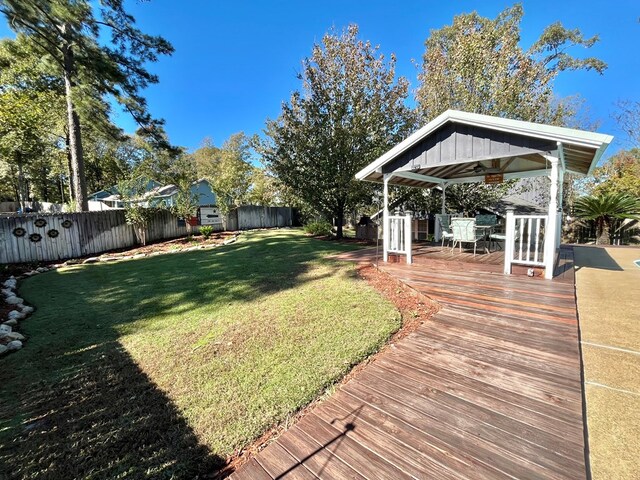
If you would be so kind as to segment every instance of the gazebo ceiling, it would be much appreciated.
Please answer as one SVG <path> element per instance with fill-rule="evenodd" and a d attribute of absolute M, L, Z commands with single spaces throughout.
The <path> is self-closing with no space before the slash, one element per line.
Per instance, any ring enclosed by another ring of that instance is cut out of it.
<path fill-rule="evenodd" d="M 613 137 L 603 134 L 452 110 L 448 110 L 390 150 L 355 175 L 357 179 L 382 183 L 384 174 L 393 174 L 388 183 L 416 187 L 429 188 L 442 183 L 463 183 L 485 181 L 487 175 L 497 176 L 501 179 L 522 178 L 548 174 L 549 164 L 547 157 L 555 157 L 560 159 L 561 168 L 570 173 L 588 174 L 595 166 Z"/>

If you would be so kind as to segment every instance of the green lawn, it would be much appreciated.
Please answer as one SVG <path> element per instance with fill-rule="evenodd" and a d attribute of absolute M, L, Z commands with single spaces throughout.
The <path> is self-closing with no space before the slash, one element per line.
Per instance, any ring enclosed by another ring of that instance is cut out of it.
<path fill-rule="evenodd" d="M 304 237 L 297 229 L 245 233 L 236 244 L 212 250 L 167 255 L 115 263 L 72 267 L 32 277 L 21 284 L 20 294 L 38 310 L 22 325 L 29 338 L 24 350 L 0 359 L 0 472 L 18 478 L 189 478 L 213 471 L 223 460 L 323 392 L 355 364 L 379 348 L 400 325 L 399 313 L 354 273 L 354 266 L 326 259 L 326 255 L 354 247 Z"/>

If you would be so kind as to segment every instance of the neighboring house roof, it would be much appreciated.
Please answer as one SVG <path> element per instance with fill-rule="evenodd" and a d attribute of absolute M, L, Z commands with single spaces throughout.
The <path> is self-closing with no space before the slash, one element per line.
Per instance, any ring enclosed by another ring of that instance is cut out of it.
<path fill-rule="evenodd" d="M 481 173 L 502 173 L 505 179 L 544 174 L 545 155 L 557 156 L 567 171 L 586 174 L 592 170 L 613 138 L 604 134 L 453 110 L 448 110 L 401 142 L 356 174 L 357 179 L 382 183 L 384 173 L 394 174 L 390 183 L 409 186 L 429 188 L 442 183 L 463 183 L 483 180 Z M 477 163 L 476 167 L 470 168 L 470 163 Z"/>
<path fill-rule="evenodd" d="M 146 201 L 154 199 L 168 199 L 178 193 L 178 188 L 175 184 L 161 185 L 154 181 L 151 181 L 149 186 L 155 183 L 155 186 L 144 193 L 137 201 Z M 117 187 L 111 188 L 117 192 L 105 197 L 100 198 L 98 200 L 112 202 L 122 200 L 121 195 L 117 191 Z M 211 191 L 211 195 L 215 200 L 215 195 L 211 189 L 211 186 L 209 181 L 203 178 L 194 181 L 191 185 L 192 188 L 199 185 L 204 182 L 208 185 Z M 109 192 L 107 189 L 100 192 Z"/>
<path fill-rule="evenodd" d="M 515 195 L 508 195 L 498 200 L 494 205 L 487 207 L 483 207 L 484 209 L 500 215 L 505 216 L 508 209 L 512 209 L 518 212 L 518 214 L 526 214 L 537 215 L 535 214 L 545 215 L 548 213 L 546 209 L 532 202 L 526 200 Z"/>
<path fill-rule="evenodd" d="M 91 198 L 103 199 L 115 193 L 117 193 L 117 187 L 114 186 L 109 189 L 101 190 L 100 190 L 89 195 L 87 197 Z"/>

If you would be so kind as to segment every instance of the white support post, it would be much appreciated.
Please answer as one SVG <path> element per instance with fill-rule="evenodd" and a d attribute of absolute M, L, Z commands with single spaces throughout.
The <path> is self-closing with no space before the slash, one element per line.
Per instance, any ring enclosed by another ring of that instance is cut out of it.
<path fill-rule="evenodd" d="M 442 186 L 442 193 L 441 208 L 441 212 L 442 214 L 446 214 L 446 189 L 448 184 L 446 183 L 442 183 L 441 188 Z"/>
<path fill-rule="evenodd" d="M 560 247 L 562 235 L 562 228 L 563 206 L 564 177 L 565 171 L 561 164 L 559 167 L 558 190 L 558 210 L 557 219 L 556 234 L 555 243 L 556 249 Z"/>
<path fill-rule="evenodd" d="M 383 261 L 386 262 L 388 261 L 388 250 L 390 230 L 389 225 L 388 198 L 388 182 L 390 178 L 390 174 L 385 174 L 383 178 Z"/>
<path fill-rule="evenodd" d="M 511 264 L 513 257 L 515 238 L 515 224 L 514 209 L 508 209 L 506 216 L 505 241 L 504 250 L 504 274 L 511 274 Z"/>
<path fill-rule="evenodd" d="M 558 183 L 559 177 L 558 158 L 548 156 L 547 159 L 551 162 L 550 187 L 550 195 L 548 211 L 548 219 L 545 230 L 544 258 L 545 268 L 545 279 L 552 279 L 554 266 L 557 236 L 557 229 L 558 223 L 557 219 L 558 213 Z"/>
<path fill-rule="evenodd" d="M 404 230 L 405 238 L 406 263 L 411 265 L 412 261 L 412 218 L 410 214 L 405 215 L 405 226 Z"/>

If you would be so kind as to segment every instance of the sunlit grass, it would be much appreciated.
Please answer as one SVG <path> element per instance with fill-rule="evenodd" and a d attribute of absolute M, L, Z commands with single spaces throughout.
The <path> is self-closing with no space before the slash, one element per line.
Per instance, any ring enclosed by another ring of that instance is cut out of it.
<path fill-rule="evenodd" d="M 24 325 L 29 340 L 24 350 L 3 359 L 3 386 L 0 396 L 0 449 L 0 462 L 10 462 L 23 470 L 23 478 L 37 477 L 40 472 L 52 473 L 50 463 L 69 461 L 71 475 L 100 477 L 132 474 L 142 468 L 161 476 L 196 474 L 215 465 L 318 396 L 355 364 L 379 348 L 400 325 L 398 311 L 355 275 L 354 266 L 326 259 L 328 254 L 354 247 L 307 238 L 295 230 L 245 233 L 236 244 L 218 249 L 161 256 L 117 263 L 79 266 L 34 277 L 20 286 L 22 295 L 39 309 Z M 210 453 L 194 452 L 194 444 L 205 445 Z M 36 419 L 38 428 L 24 428 Z M 100 473 L 88 476 L 89 469 Z"/>

